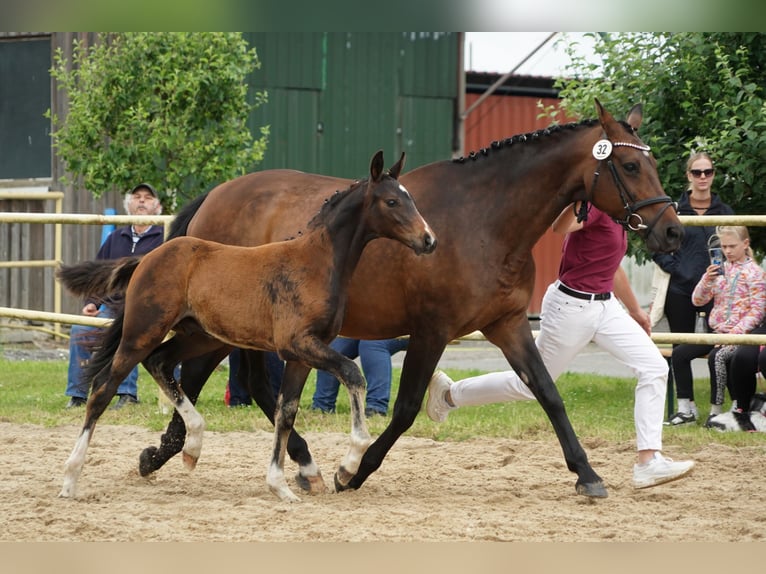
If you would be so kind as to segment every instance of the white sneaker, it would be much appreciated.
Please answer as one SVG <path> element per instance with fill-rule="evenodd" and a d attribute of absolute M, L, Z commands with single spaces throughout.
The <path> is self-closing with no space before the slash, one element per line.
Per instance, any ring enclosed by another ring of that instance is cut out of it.
<path fill-rule="evenodd" d="M 671 459 L 663 457 L 659 452 L 655 452 L 653 459 L 647 463 L 634 465 L 633 474 L 633 485 L 635 489 L 647 488 L 682 478 L 688 474 L 693 468 L 695 464 L 694 461 L 683 461 L 675 462 Z"/>
<path fill-rule="evenodd" d="M 445 393 L 450 387 L 453 382 L 443 371 L 437 370 L 431 377 L 428 388 L 428 397 L 426 405 L 426 412 L 431 419 L 436 422 L 444 422 L 447 418 L 450 410 L 457 408 L 448 404 L 445 397 Z"/>

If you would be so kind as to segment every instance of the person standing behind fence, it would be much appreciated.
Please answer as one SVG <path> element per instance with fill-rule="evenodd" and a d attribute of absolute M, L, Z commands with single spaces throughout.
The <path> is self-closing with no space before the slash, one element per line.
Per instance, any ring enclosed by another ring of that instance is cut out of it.
<path fill-rule="evenodd" d="M 664 308 L 670 331 L 674 333 L 694 333 L 698 314 L 705 313 L 705 329 L 709 331 L 707 322 L 713 301 L 701 306 L 695 305 L 692 301 L 692 292 L 709 265 L 708 242 L 715 232 L 715 226 L 694 226 L 690 225 L 686 226 L 680 249 L 671 254 L 657 253 L 653 255 L 653 260 L 665 271 L 670 274 Z M 734 210 L 711 191 L 715 176 L 715 169 L 711 157 L 705 152 L 695 152 L 688 157 L 686 173 L 689 187 L 681 196 L 678 202 L 678 214 L 688 216 L 717 215 L 734 215 Z M 693 418 L 685 417 L 682 422 L 694 422 L 698 416 L 696 405 L 691 405 Z M 682 420 L 673 415 L 669 421 L 672 425 L 674 420 Z M 679 376 L 686 377 L 685 371 Z M 686 412 L 679 407 L 679 412 Z M 673 372 L 674 379 L 678 376 Z"/>
<path fill-rule="evenodd" d="M 146 254 L 163 243 L 164 237 L 163 227 L 155 225 L 129 225 L 115 229 L 106 237 L 97 254 L 96 259 L 115 259 L 126 256 Z M 71 397 L 66 408 L 78 407 L 85 404 L 90 390 L 88 381 L 83 381 L 81 375 L 83 365 L 89 360 L 91 354 L 86 345 L 89 335 L 99 328 L 80 325 L 73 325 L 70 334 L 68 378 L 65 395 Z M 125 212 L 130 215 L 159 215 L 163 211 L 155 189 L 147 183 L 140 183 L 125 195 L 124 202 Z M 119 399 L 112 409 L 119 409 L 128 404 L 138 403 L 137 383 L 138 371 L 137 366 L 120 385 L 117 392 Z M 86 300 L 82 312 L 85 316 L 111 318 L 109 304 L 115 300 L 105 293 L 98 300 L 92 299 Z"/>
<path fill-rule="evenodd" d="M 721 266 L 710 263 L 692 294 L 692 304 L 701 306 L 712 303 L 709 319 L 710 328 L 716 333 L 748 334 L 766 318 L 766 272 L 753 260 L 748 231 L 745 226 L 718 226 L 717 233 L 726 260 Z M 711 419 L 722 411 L 724 392 L 728 379 L 727 367 L 737 346 L 727 345 L 693 344 L 679 344 L 673 349 L 672 358 L 673 370 L 676 380 L 679 412 L 671 417 L 668 423 L 672 426 L 696 421 L 691 363 L 693 358 L 707 354 L 710 373 L 711 397 L 710 413 L 705 426 L 710 426 Z"/>

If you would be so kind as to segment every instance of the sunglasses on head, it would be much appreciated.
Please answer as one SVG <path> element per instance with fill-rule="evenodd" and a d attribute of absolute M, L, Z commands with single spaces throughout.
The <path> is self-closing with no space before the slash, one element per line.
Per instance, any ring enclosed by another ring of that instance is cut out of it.
<path fill-rule="evenodd" d="M 714 168 L 711 168 L 702 170 L 696 169 L 690 169 L 689 171 L 693 177 L 698 178 L 702 176 L 704 173 L 705 177 L 711 177 L 715 172 Z"/>

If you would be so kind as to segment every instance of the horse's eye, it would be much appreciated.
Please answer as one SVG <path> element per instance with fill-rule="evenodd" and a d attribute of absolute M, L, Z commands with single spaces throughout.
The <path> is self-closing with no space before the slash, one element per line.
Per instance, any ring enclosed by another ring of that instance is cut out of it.
<path fill-rule="evenodd" d="M 394 199 L 388 199 L 386 202 L 387 206 L 390 207 L 394 207 L 398 205 L 398 201 Z"/>
<path fill-rule="evenodd" d="M 637 173 L 639 170 L 638 164 L 633 162 L 628 162 L 623 165 L 624 170 L 628 173 Z"/>

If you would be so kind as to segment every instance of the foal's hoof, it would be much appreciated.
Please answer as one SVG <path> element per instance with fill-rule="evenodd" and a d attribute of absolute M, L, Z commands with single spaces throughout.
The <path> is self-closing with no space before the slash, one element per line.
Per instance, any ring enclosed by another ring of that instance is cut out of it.
<path fill-rule="evenodd" d="M 341 466 L 334 476 L 334 480 L 335 488 L 336 492 L 341 492 L 347 490 L 353 490 L 354 488 L 348 485 L 353 477 L 354 476 L 349 473 Z"/>
<path fill-rule="evenodd" d="M 305 476 L 299 473 L 296 473 L 295 478 L 296 482 L 301 489 L 309 494 L 313 495 L 322 494 L 327 492 L 327 488 L 323 479 L 320 473 L 314 476 Z"/>
<path fill-rule="evenodd" d="M 139 472 L 142 477 L 146 477 L 157 469 L 154 464 L 155 457 L 158 451 L 158 447 L 150 446 L 143 450 L 139 458 Z"/>
<path fill-rule="evenodd" d="M 595 498 L 605 498 L 609 495 L 603 482 L 604 481 L 600 481 L 589 483 L 582 483 L 578 481 L 576 484 L 576 490 L 577 494 Z"/>

